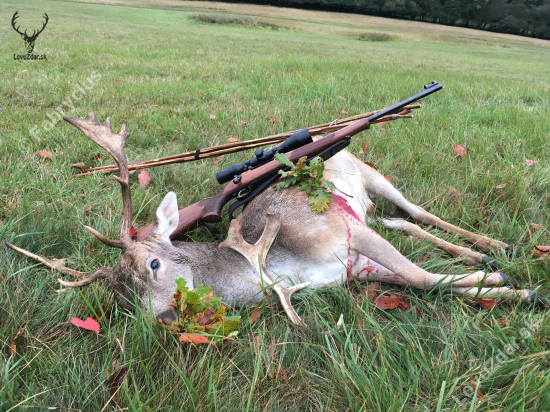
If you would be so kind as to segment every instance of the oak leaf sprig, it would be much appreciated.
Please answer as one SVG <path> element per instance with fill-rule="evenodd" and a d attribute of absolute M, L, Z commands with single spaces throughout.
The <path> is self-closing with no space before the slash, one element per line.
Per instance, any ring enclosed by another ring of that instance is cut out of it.
<path fill-rule="evenodd" d="M 288 171 L 278 170 L 281 175 L 281 181 L 276 187 L 277 191 L 296 185 L 309 196 L 309 204 L 315 213 L 322 213 L 327 209 L 332 201 L 332 192 L 335 188 L 334 184 L 326 179 L 322 179 L 324 168 L 324 162 L 320 157 L 316 157 L 310 161 L 306 163 L 306 157 L 301 157 L 295 166 L 284 154 L 276 154 L 275 157 L 278 162 L 289 167 Z"/>

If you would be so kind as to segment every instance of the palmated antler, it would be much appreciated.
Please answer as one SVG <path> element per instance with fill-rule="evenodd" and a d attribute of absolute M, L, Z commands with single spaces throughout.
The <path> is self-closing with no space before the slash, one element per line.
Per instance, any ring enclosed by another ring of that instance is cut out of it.
<path fill-rule="evenodd" d="M 273 285 L 273 289 L 278 295 L 285 311 L 290 320 L 296 325 L 305 326 L 304 322 L 292 307 L 290 298 L 293 293 L 310 285 L 312 282 L 303 283 L 287 288 L 283 287 L 276 283 L 267 271 L 266 264 L 266 257 L 269 250 L 279 231 L 281 224 L 281 219 L 279 214 L 268 214 L 265 228 L 261 238 L 253 245 L 247 243 L 242 236 L 242 227 L 244 219 L 242 214 L 232 221 L 229 230 L 227 239 L 218 246 L 221 248 L 231 248 L 243 255 L 245 257 L 260 276 L 263 282 L 269 286 Z"/>
<path fill-rule="evenodd" d="M 113 133 L 110 126 L 110 117 L 103 126 L 91 111 L 85 119 L 79 119 L 72 116 L 64 116 L 64 120 L 76 127 L 111 155 L 115 161 L 120 171 L 120 176 L 113 176 L 121 185 L 123 204 L 123 222 L 119 241 L 109 239 L 90 227 L 83 226 L 101 241 L 109 246 L 124 249 L 132 244 L 131 233 L 130 233 L 132 214 L 131 194 L 129 180 L 129 174 L 127 160 L 124 151 L 125 140 L 131 135 L 124 123 L 119 134 Z"/>
<path fill-rule="evenodd" d="M 112 277 L 112 268 L 108 267 L 104 267 L 91 272 L 82 272 L 65 267 L 65 259 L 55 259 L 51 260 L 39 255 L 37 255 L 6 242 L 6 246 L 21 254 L 44 264 L 52 269 L 56 270 L 64 274 L 73 276 L 82 280 L 75 282 L 66 282 L 58 278 L 58 282 L 64 286 L 69 287 L 75 287 L 87 285 L 100 278 L 108 278 L 110 281 Z"/>

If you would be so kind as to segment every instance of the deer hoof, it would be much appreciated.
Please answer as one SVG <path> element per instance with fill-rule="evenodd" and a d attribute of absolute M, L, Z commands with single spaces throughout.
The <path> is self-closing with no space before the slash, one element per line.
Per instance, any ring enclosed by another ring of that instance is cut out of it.
<path fill-rule="evenodd" d="M 516 281 L 508 276 L 501 272 L 497 272 L 501 275 L 502 279 L 501 285 L 504 286 L 509 286 L 514 288 L 517 289 L 519 285 L 518 284 Z"/>
<path fill-rule="evenodd" d="M 498 271 L 499 268 L 497 262 L 493 260 L 490 259 L 489 256 L 485 255 L 483 255 L 482 260 L 483 262 L 490 270 L 494 272 Z"/>
<path fill-rule="evenodd" d="M 536 307 L 542 309 L 550 308 L 550 303 L 545 299 L 541 297 L 540 296 L 537 292 L 533 291 L 529 291 L 529 296 L 528 298 L 530 303 L 534 305 Z"/>

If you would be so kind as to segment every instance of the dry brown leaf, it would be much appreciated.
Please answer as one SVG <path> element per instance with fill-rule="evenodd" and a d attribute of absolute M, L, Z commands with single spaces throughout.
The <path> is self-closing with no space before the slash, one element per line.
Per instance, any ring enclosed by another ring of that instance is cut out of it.
<path fill-rule="evenodd" d="M 9 348 L 9 352 L 14 358 L 16 355 L 17 350 L 16 343 L 16 342 L 22 330 L 22 328 L 20 328 L 13 339 L 12 338 L 12 342 Z"/>
<path fill-rule="evenodd" d="M 481 306 L 486 309 L 492 309 L 496 304 L 495 300 L 493 299 L 478 298 L 477 301 L 477 303 Z"/>
<path fill-rule="evenodd" d="M 546 258 L 550 258 L 550 246 L 548 246 L 536 245 L 534 250 L 533 257 L 538 258 L 544 257 Z"/>
<path fill-rule="evenodd" d="M 224 157 L 222 156 L 220 157 L 219 157 L 211 159 L 211 163 L 216 164 L 221 163 L 224 159 Z"/>
<path fill-rule="evenodd" d="M 531 223 L 530 226 L 535 229 L 540 230 L 542 230 L 542 226 L 538 224 L 534 223 Z"/>
<path fill-rule="evenodd" d="M 494 187 L 497 189 L 502 189 L 507 186 L 506 185 L 504 182 L 504 184 L 500 184 Z"/>
<path fill-rule="evenodd" d="M 260 317 L 261 313 L 260 312 L 260 308 L 256 308 L 252 313 L 249 318 L 250 324 L 254 324 L 257 322 Z"/>
<path fill-rule="evenodd" d="M 183 344 L 187 343 L 191 343 L 196 345 L 206 343 L 206 344 L 210 343 L 209 339 L 204 336 L 200 335 L 181 334 L 179 338 L 179 341 Z"/>
<path fill-rule="evenodd" d="M 111 395 L 116 402 L 117 393 L 121 386 L 124 382 L 126 378 L 128 370 L 126 366 L 121 368 L 117 372 L 115 369 L 115 362 L 113 362 L 113 372 L 109 378 L 108 385 Z M 117 364 L 118 366 L 118 361 Z"/>
<path fill-rule="evenodd" d="M 240 125 L 243 126 L 244 126 L 248 123 L 244 121 L 240 121 Z"/>
<path fill-rule="evenodd" d="M 472 384 L 472 387 L 477 390 L 476 393 L 478 400 L 483 400 L 484 396 L 480 390 L 481 389 L 477 389 L 477 386 L 475 379 L 474 379 L 471 375 L 469 379 Z"/>
<path fill-rule="evenodd" d="M 388 310 L 393 309 L 399 306 L 400 306 L 400 302 L 402 301 L 403 296 L 399 295 L 382 295 L 376 299 L 375 305 L 379 308 L 383 310 Z"/>
<path fill-rule="evenodd" d="M 70 165 L 74 168 L 82 169 L 86 168 L 86 166 L 83 162 L 80 162 Z"/>
<path fill-rule="evenodd" d="M 376 170 L 380 169 L 379 168 L 373 164 L 369 162 L 365 162 L 363 163 L 375 169 Z"/>
<path fill-rule="evenodd" d="M 280 364 L 278 374 L 280 379 L 284 382 L 286 382 L 288 381 L 288 377 L 286 371 L 286 369 L 281 365 Z"/>

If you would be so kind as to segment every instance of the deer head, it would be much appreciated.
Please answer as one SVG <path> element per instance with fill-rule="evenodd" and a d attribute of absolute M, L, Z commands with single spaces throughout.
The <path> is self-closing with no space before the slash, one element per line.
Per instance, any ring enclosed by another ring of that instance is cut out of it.
<path fill-rule="evenodd" d="M 170 235 L 176 228 L 179 220 L 176 196 L 173 192 L 167 194 L 157 210 L 154 225 L 149 235 L 141 242 L 133 241 L 130 232 L 132 216 L 132 209 L 128 167 L 124 149 L 125 142 L 130 134 L 125 124 L 117 135 L 111 131 L 109 118 L 106 119 L 105 126 L 101 124 L 93 113 L 89 113 L 87 119 L 80 119 L 70 116 L 64 116 L 65 120 L 79 129 L 112 156 L 119 168 L 120 176 L 112 176 L 121 186 L 123 209 L 123 221 L 120 235 L 118 240 L 110 239 L 89 226 L 83 226 L 104 244 L 122 250 L 120 259 L 114 267 L 104 267 L 90 273 L 80 272 L 66 267 L 63 260 L 52 260 L 34 254 L 7 243 L 10 248 L 24 255 L 43 263 L 50 268 L 81 279 L 75 282 L 68 282 L 58 279 L 59 283 L 67 287 L 75 287 L 87 285 L 101 278 L 107 278 L 117 294 L 118 299 L 124 307 L 130 308 L 136 303 L 145 310 L 150 309 L 155 316 L 167 321 L 175 320 L 175 312 L 168 308 L 175 289 L 175 278 L 183 277 L 192 287 L 193 281 L 188 260 L 181 250 L 173 246 L 170 240 Z"/>
<path fill-rule="evenodd" d="M 33 34 L 29 36 L 26 29 L 25 32 L 18 31 L 20 26 L 15 27 L 16 21 L 18 17 L 18 10 L 13 15 L 11 23 L 14 30 L 19 33 L 25 42 L 27 51 L 29 54 L 33 52 L 35 42 L 40 33 L 43 31 L 47 24 L 49 19 L 48 14 L 44 13 L 45 22 L 40 30 L 33 30 Z"/>

